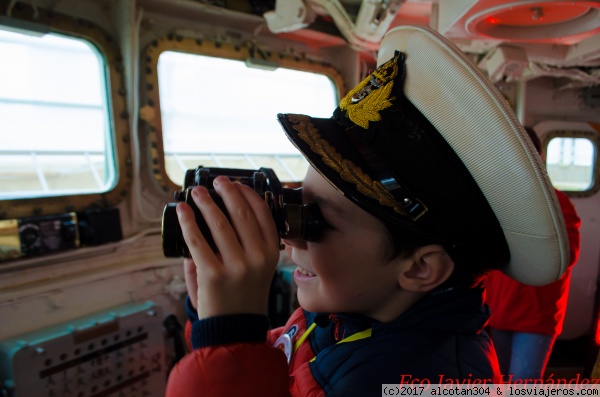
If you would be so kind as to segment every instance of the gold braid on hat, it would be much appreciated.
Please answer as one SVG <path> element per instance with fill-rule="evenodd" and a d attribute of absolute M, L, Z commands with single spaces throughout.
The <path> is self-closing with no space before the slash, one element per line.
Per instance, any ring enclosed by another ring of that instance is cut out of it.
<path fill-rule="evenodd" d="M 346 112 L 346 116 L 355 124 L 368 130 L 370 121 L 376 122 L 381 120 L 381 116 L 379 112 L 391 106 L 394 98 L 390 98 L 395 78 L 399 72 L 398 59 L 402 54 L 398 52 L 392 59 L 382 65 L 369 76 L 360 83 L 344 97 L 340 103 L 340 109 Z"/>
<path fill-rule="evenodd" d="M 342 179 L 355 185 L 357 190 L 366 196 L 376 200 L 382 205 L 390 207 L 396 212 L 402 215 L 407 215 L 402 207 L 398 205 L 391 193 L 378 181 L 374 181 L 350 160 L 344 159 L 341 156 L 326 140 L 322 138 L 317 129 L 311 122 L 309 116 L 301 115 L 288 114 L 287 118 L 293 125 L 292 127 L 298 132 L 298 136 L 308 144 L 313 152 L 321 156 L 324 163 L 335 171 L 338 172 Z"/>

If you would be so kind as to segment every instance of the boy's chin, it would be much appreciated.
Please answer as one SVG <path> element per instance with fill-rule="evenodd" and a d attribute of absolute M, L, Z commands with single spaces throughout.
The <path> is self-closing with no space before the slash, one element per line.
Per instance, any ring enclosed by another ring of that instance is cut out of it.
<path fill-rule="evenodd" d="M 300 307 L 309 312 L 320 313 L 327 313 L 334 312 L 334 310 L 323 302 L 317 297 L 313 296 L 308 296 L 310 297 L 303 296 L 301 289 L 298 289 L 298 300 Z"/>

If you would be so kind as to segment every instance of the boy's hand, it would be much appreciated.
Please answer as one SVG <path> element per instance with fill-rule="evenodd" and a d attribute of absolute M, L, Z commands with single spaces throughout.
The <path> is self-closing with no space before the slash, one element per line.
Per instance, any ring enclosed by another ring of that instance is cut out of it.
<path fill-rule="evenodd" d="M 204 239 L 196 223 L 193 211 L 187 204 L 180 202 L 177 206 L 178 217 L 185 241 L 194 260 L 184 260 L 184 269 L 186 276 L 186 282 L 192 303 L 196 308 L 200 319 L 221 315 L 244 313 L 266 314 L 269 288 L 279 257 L 279 241 L 274 222 L 269 209 L 263 199 L 247 186 L 237 183 L 233 183 L 226 177 L 215 177 L 214 188 L 223 200 L 231 219 L 231 223 L 213 201 L 205 187 L 195 187 L 192 192 L 192 197 L 210 229 L 220 254 L 215 254 Z M 195 283 L 193 275 L 195 269 Z"/>

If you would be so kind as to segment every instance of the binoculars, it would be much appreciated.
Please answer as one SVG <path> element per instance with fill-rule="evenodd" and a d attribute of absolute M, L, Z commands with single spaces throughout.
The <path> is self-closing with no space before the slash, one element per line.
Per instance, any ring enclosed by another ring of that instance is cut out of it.
<path fill-rule="evenodd" d="M 190 169 L 186 171 L 182 190 L 174 193 L 175 200 L 185 202 L 190 205 L 194 212 L 196 221 L 202 234 L 214 252 L 218 252 L 209 228 L 191 196 L 191 190 L 196 186 L 205 186 L 213 200 L 229 219 L 224 203 L 213 187 L 213 180 L 218 176 L 227 176 L 230 180 L 239 182 L 252 188 L 268 205 L 280 239 L 297 239 L 301 238 L 307 241 L 316 241 L 320 238 L 325 222 L 316 204 L 302 204 L 302 188 L 295 189 L 283 188 L 281 183 L 272 169 L 268 168 L 261 168 L 257 170 L 222 168 L 207 168 L 199 166 L 195 169 Z M 167 257 L 190 257 L 190 252 L 184 240 L 176 212 L 176 203 L 169 203 L 164 208 L 161 228 L 163 253 Z"/>

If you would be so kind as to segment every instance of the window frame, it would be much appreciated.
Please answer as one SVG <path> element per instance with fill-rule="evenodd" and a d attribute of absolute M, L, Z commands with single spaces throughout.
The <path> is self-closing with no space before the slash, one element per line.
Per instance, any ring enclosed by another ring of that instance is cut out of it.
<path fill-rule="evenodd" d="M 570 197 L 579 198 L 590 197 L 600 190 L 600 136 L 598 132 L 591 130 L 573 129 L 567 128 L 569 129 L 552 129 L 545 133 L 542 138 L 542 142 L 544 153 L 546 153 L 549 144 L 552 139 L 559 138 L 581 138 L 588 139 L 594 145 L 596 156 L 593 166 L 593 182 L 589 188 L 581 191 L 573 190 L 560 190 Z"/>
<path fill-rule="evenodd" d="M 158 82 L 158 61 L 161 54 L 166 51 L 172 51 L 204 56 L 234 60 L 244 61 L 259 53 L 262 60 L 276 63 L 278 67 L 322 74 L 330 78 L 337 90 L 338 99 L 342 97 L 345 85 L 343 75 L 330 64 L 305 58 L 299 55 L 276 53 L 259 48 L 255 45 L 226 43 L 208 39 L 201 39 L 174 34 L 169 35 L 155 38 L 147 47 L 143 55 L 141 67 L 145 77 L 140 108 L 140 118 L 146 130 L 148 156 L 150 160 L 151 172 L 157 185 L 165 192 L 170 192 L 181 189 L 181 181 L 172 181 L 166 173 Z"/>
<path fill-rule="evenodd" d="M 132 183 L 132 162 L 131 158 L 129 114 L 127 110 L 127 92 L 125 84 L 123 59 L 121 51 L 113 37 L 99 26 L 90 21 L 72 17 L 58 12 L 39 8 L 35 14 L 29 4 L 13 8 L 10 18 L 28 22 L 48 28 L 49 32 L 84 40 L 96 48 L 105 61 L 104 70 L 107 85 L 105 89 L 108 102 L 108 118 L 111 135 L 110 139 L 113 152 L 105 154 L 115 160 L 115 183 L 111 189 L 105 192 L 58 195 L 0 200 L 0 219 L 10 219 L 112 207 L 123 201 Z"/>

